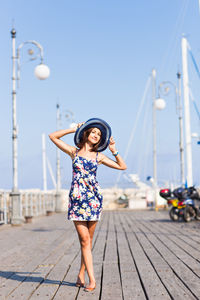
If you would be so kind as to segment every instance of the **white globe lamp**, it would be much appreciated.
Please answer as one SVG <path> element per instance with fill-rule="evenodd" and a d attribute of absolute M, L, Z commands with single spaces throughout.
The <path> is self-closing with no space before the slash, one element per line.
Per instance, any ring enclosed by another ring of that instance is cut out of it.
<path fill-rule="evenodd" d="M 42 63 L 40 64 L 39 65 L 35 67 L 35 69 L 34 73 L 36 77 L 40 80 L 44 80 L 48 78 L 50 74 L 50 70 L 48 66 Z"/>
<path fill-rule="evenodd" d="M 166 103 L 164 99 L 160 98 L 159 98 L 155 100 L 155 108 L 159 110 L 163 110 L 166 106 Z"/>
<path fill-rule="evenodd" d="M 70 128 L 73 129 L 75 129 L 77 127 L 77 123 L 74 123 L 74 122 L 70 124 Z"/>

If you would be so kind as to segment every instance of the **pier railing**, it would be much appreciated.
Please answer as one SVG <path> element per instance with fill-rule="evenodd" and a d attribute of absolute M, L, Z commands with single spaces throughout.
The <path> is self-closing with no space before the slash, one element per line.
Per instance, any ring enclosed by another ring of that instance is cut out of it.
<path fill-rule="evenodd" d="M 4 192 L 0 192 L 0 224 L 6 224 L 10 221 L 8 221 L 10 218 L 10 199 L 9 194 L 10 193 L 2 191 Z"/>
<path fill-rule="evenodd" d="M 24 192 L 26 193 L 21 193 L 22 212 L 22 216 L 32 216 L 30 217 L 36 216 L 45 215 L 47 211 L 55 211 L 55 194 L 51 193 L 37 192 L 34 193 L 30 192 Z"/>
<path fill-rule="evenodd" d="M 45 215 L 49 212 L 51 212 L 55 211 L 56 201 L 56 196 L 55 192 L 51 191 L 44 192 L 42 191 L 36 191 L 32 192 L 22 191 L 20 193 L 20 204 L 21 202 L 20 211 L 20 216 L 24 218 L 24 219 L 29 218 Z M 12 206 L 10 194 L 10 191 L 0 191 L 0 224 L 8 224 L 11 222 L 12 212 Z"/>

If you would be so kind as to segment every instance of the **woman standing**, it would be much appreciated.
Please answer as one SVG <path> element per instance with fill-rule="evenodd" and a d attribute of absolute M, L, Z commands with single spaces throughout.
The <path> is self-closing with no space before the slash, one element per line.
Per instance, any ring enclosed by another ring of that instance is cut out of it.
<path fill-rule="evenodd" d="M 92 256 L 92 242 L 95 229 L 97 222 L 100 218 L 102 209 L 102 200 L 103 200 L 96 177 L 97 166 L 100 164 L 116 169 L 121 170 L 126 170 L 126 165 L 116 149 L 115 142 L 111 134 L 111 127 L 104 121 L 97 118 L 93 118 L 84 123 L 79 123 L 75 129 L 70 129 L 60 130 L 50 134 L 49 137 L 55 145 L 70 156 L 72 160 L 73 172 L 73 177 L 69 196 L 68 219 L 73 221 L 78 234 L 81 247 L 81 264 L 76 284 L 77 287 L 84 287 L 85 285 L 85 270 L 87 270 L 89 281 L 89 285 L 85 287 L 85 291 L 92 291 L 95 289 L 96 285 L 94 274 Z M 71 133 L 75 133 L 74 139 L 75 145 L 78 147 L 71 146 L 60 140 L 60 138 Z M 115 159 L 114 161 L 101 153 L 103 151 L 109 146 L 111 152 Z"/>

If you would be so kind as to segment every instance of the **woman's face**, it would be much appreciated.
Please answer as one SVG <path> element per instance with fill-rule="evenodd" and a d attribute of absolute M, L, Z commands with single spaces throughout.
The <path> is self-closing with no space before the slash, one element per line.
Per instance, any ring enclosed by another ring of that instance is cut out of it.
<path fill-rule="evenodd" d="M 97 128 L 93 128 L 88 137 L 88 141 L 92 143 L 92 144 L 96 144 L 100 141 L 101 137 L 101 131 Z"/>

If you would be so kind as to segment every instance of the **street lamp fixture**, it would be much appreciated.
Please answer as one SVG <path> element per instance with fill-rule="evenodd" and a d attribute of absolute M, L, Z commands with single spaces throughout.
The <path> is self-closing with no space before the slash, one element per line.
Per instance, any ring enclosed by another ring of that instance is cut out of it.
<path fill-rule="evenodd" d="M 57 148 L 56 153 L 56 175 L 57 173 L 56 179 L 57 177 L 56 184 L 56 192 L 55 197 L 56 195 L 56 200 L 55 211 L 58 212 L 62 212 L 61 186 L 61 176 L 60 157 L 60 150 L 61 149 Z M 74 120 L 74 113 L 70 110 L 68 110 L 64 112 L 64 117 L 65 115 L 66 120 L 72 122 L 70 125 L 71 129 L 72 128 L 76 126 L 76 124 Z M 60 130 L 61 128 L 61 119 L 60 106 L 58 103 L 56 106 L 57 111 L 56 118 L 57 130 Z"/>
<path fill-rule="evenodd" d="M 154 68 L 152 71 L 152 105 L 153 105 L 152 109 L 152 113 L 153 137 L 153 183 L 155 195 L 155 209 L 157 212 L 158 208 L 158 195 L 157 176 L 157 135 L 156 116 L 156 110 L 160 110 L 164 109 L 166 105 L 164 100 L 163 99 L 159 97 L 157 99 L 156 94 L 156 71 Z"/>
<path fill-rule="evenodd" d="M 177 73 L 178 85 L 178 89 L 177 87 L 173 82 L 169 81 L 164 81 L 160 83 L 159 88 L 159 94 L 163 95 L 164 96 L 168 96 L 171 91 L 171 87 L 174 90 L 176 102 L 176 110 L 178 115 L 179 121 L 179 142 L 180 162 L 180 176 L 181 184 L 183 185 L 185 184 L 185 180 L 184 161 L 184 155 L 183 136 L 183 121 L 182 110 L 181 91 L 181 73 L 179 72 Z"/>
<path fill-rule="evenodd" d="M 12 46 L 12 150 L 13 172 L 13 185 L 11 194 L 12 206 L 12 214 L 11 223 L 14 225 L 20 225 L 23 221 L 21 213 L 21 207 L 20 194 L 18 188 L 18 151 L 17 144 L 18 138 L 17 122 L 16 111 L 16 82 L 20 83 L 19 82 L 20 76 L 20 51 L 24 45 L 30 45 L 35 47 L 39 51 L 35 56 L 32 48 L 27 51 L 30 56 L 29 62 L 38 58 L 40 58 L 40 63 L 35 69 L 35 74 L 38 79 L 42 80 L 48 78 L 50 74 L 50 70 L 43 62 L 43 48 L 38 42 L 31 40 L 20 44 L 16 52 L 16 31 L 14 28 L 11 30 Z"/>
<path fill-rule="evenodd" d="M 34 73 L 36 77 L 40 80 L 44 80 L 48 78 L 50 74 L 50 72 L 49 67 L 42 63 L 40 64 L 39 65 L 35 67 Z"/>
<path fill-rule="evenodd" d="M 69 123 L 70 128 L 74 128 L 72 129 L 76 128 L 77 124 L 75 121 L 74 114 L 72 111 L 68 110 L 67 109 L 67 113 L 65 115 L 66 119 L 70 124 Z"/>
<path fill-rule="evenodd" d="M 165 100 L 161 98 L 157 98 L 155 101 L 155 107 L 157 110 L 161 110 L 165 109 L 166 105 L 166 104 Z"/>

